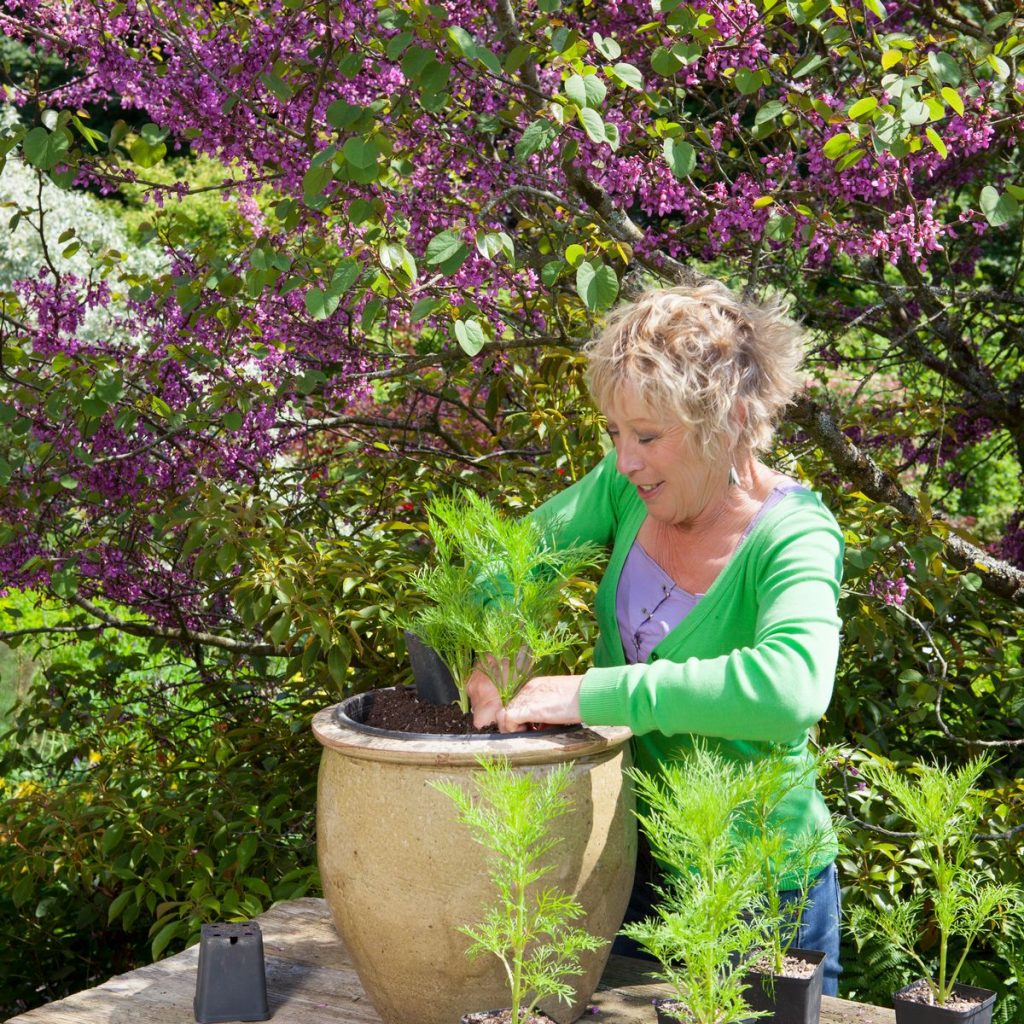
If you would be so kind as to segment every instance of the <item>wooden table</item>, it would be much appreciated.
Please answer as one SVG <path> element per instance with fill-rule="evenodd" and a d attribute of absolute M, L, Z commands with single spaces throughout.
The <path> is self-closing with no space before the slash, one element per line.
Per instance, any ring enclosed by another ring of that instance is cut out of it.
<path fill-rule="evenodd" d="M 257 919 L 262 928 L 269 1000 L 275 1024 L 380 1024 L 380 1020 L 366 997 L 345 950 L 335 932 L 324 900 L 308 898 L 279 904 Z M 18 1024 L 193 1024 L 193 998 L 195 991 L 198 945 L 179 954 L 114 978 L 103 984 L 10 1019 Z M 654 1024 L 652 998 L 668 994 L 666 988 L 644 977 L 651 965 L 635 960 L 612 955 L 593 1003 L 599 1012 L 582 1018 L 588 1024 Z M 895 1024 L 894 1011 L 826 997 L 822 1001 L 821 1024 Z"/>

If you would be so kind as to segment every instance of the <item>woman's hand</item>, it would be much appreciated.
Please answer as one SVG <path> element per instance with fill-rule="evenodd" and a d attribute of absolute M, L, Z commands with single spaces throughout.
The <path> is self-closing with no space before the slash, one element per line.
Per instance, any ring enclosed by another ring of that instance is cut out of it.
<path fill-rule="evenodd" d="M 473 714 L 473 724 L 475 729 L 483 729 L 498 723 L 498 716 L 502 709 L 502 705 L 498 690 L 490 675 L 478 664 L 467 679 L 466 687 Z M 498 666 L 507 676 L 507 663 Z"/>
<path fill-rule="evenodd" d="M 500 732 L 524 732 L 530 724 L 556 725 L 580 723 L 579 694 L 582 675 L 535 676 L 527 682 L 506 708 L 499 710 L 496 721 Z"/>

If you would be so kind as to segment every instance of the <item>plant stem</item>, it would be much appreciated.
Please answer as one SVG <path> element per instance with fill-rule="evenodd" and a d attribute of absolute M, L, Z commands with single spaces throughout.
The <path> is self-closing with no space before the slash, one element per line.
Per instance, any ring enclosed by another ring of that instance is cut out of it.
<path fill-rule="evenodd" d="M 939 922 L 940 939 L 939 948 L 938 1001 L 939 1005 L 944 1005 L 947 999 L 946 982 L 947 955 L 949 935 L 945 923 L 945 914 Z M 945 861 L 945 845 L 940 839 L 937 845 L 937 861 L 941 871 L 936 877 L 936 883 L 940 899 L 944 901 L 947 895 L 947 886 L 948 880 Z"/>

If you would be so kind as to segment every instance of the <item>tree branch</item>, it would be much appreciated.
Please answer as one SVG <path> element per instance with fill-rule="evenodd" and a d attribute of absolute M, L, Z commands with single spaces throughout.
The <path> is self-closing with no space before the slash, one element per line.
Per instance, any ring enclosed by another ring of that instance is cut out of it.
<path fill-rule="evenodd" d="M 269 644 L 247 643 L 219 635 L 182 629 L 178 630 L 136 620 L 129 621 L 119 620 L 80 595 L 75 595 L 70 601 L 107 626 L 132 635 L 149 638 L 160 638 L 190 644 L 197 643 L 226 650 L 234 653 L 253 656 L 288 656 L 288 651 L 284 646 Z"/>
<path fill-rule="evenodd" d="M 889 504 L 914 523 L 924 525 L 928 522 L 917 501 L 844 435 L 830 413 L 819 406 L 807 395 L 803 395 L 792 405 L 788 418 L 806 432 L 824 452 L 838 471 L 846 477 L 854 487 L 876 501 Z M 963 570 L 977 570 L 987 591 L 1024 606 L 1024 571 L 995 557 L 951 531 L 945 542 L 951 564 Z"/>

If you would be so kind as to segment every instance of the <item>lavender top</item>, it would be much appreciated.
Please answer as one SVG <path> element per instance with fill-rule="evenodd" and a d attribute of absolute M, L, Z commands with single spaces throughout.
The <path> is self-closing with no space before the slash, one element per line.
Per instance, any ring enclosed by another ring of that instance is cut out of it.
<path fill-rule="evenodd" d="M 635 541 L 625 561 L 616 595 L 616 609 L 618 625 L 627 661 L 631 663 L 646 662 L 657 644 L 689 614 L 703 595 L 692 593 L 677 585 L 670 575 Z M 804 488 L 793 480 L 778 485 L 767 497 L 749 524 L 740 540 L 740 545 L 762 517 L 788 494 Z"/>

